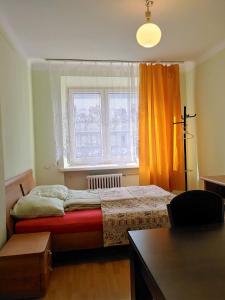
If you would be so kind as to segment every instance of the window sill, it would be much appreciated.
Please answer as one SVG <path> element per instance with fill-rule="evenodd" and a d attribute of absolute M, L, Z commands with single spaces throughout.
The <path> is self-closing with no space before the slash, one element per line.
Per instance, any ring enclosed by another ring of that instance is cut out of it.
<path fill-rule="evenodd" d="M 105 170 L 122 169 L 135 169 L 139 168 L 139 165 L 135 163 L 131 163 L 129 164 L 122 165 L 114 164 L 94 165 L 85 165 L 69 167 L 60 168 L 59 170 L 62 172 L 69 172 L 74 171 L 72 172 L 80 171 L 84 171 L 101 170 Z"/>

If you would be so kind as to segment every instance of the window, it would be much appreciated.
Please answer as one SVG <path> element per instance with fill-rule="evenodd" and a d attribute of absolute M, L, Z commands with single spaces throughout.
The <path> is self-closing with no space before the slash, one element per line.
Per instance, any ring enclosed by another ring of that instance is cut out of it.
<path fill-rule="evenodd" d="M 67 107 L 68 123 L 68 129 L 67 140 L 69 151 L 68 150 L 67 164 L 70 166 L 85 165 L 91 165 L 114 164 L 123 165 L 131 163 L 137 163 L 137 95 L 128 91 L 114 88 L 112 89 L 108 88 L 86 89 L 69 88 Z"/>
<path fill-rule="evenodd" d="M 53 102 L 55 150 L 57 164 L 60 168 L 67 169 L 87 169 L 137 167 L 138 160 L 137 145 L 138 133 L 137 126 L 139 73 L 139 64 L 123 62 L 76 62 L 72 63 L 54 63 L 50 65 L 51 98 Z"/>

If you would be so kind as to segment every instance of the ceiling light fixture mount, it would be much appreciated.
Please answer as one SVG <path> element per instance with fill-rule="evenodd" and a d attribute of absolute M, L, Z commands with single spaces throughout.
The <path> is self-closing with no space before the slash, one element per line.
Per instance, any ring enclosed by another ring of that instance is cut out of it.
<path fill-rule="evenodd" d="M 142 47 L 149 48 L 156 46 L 160 41 L 161 39 L 161 31 L 159 27 L 155 24 L 151 22 L 151 13 L 150 8 L 154 3 L 154 1 L 149 0 L 145 0 L 146 10 L 145 15 L 146 19 L 146 23 L 139 27 L 138 31 L 137 29 L 136 37 L 137 41 Z"/>

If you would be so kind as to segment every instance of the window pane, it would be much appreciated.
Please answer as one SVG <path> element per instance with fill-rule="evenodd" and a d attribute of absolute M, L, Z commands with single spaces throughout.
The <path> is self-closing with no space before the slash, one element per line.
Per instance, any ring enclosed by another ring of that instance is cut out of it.
<path fill-rule="evenodd" d="M 73 100 L 75 112 L 75 133 L 75 159 L 84 161 L 89 158 L 94 158 L 98 159 L 102 157 L 102 139 L 101 116 L 101 93 L 73 93 Z"/>
<path fill-rule="evenodd" d="M 132 161 L 134 158 L 134 140 L 133 142 L 134 136 L 133 127 L 136 124 L 130 123 L 135 120 L 131 120 L 131 95 L 128 93 L 109 93 L 109 120 L 110 142 L 110 156 L 116 158 L 126 161 Z"/>

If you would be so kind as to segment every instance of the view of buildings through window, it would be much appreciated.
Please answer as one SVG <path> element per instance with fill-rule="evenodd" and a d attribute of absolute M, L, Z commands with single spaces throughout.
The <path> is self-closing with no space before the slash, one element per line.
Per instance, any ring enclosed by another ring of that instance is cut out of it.
<path fill-rule="evenodd" d="M 73 133 L 74 148 L 72 160 L 82 162 L 90 160 L 96 163 L 133 162 L 137 162 L 137 100 L 135 96 L 127 92 L 122 92 L 112 91 L 105 89 L 100 89 L 102 90 L 85 92 L 73 91 L 71 95 L 72 106 L 74 110 L 73 119 Z"/>

